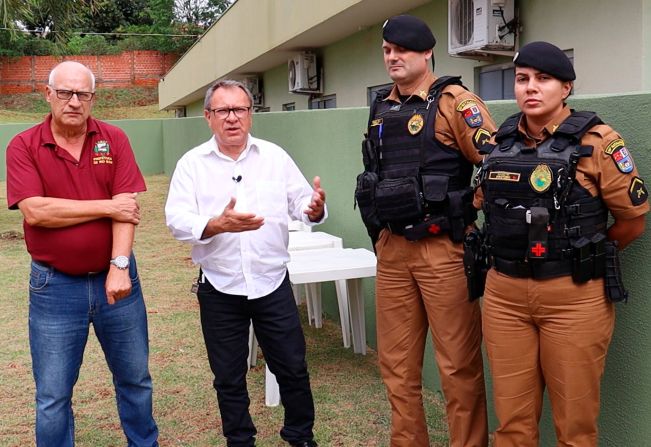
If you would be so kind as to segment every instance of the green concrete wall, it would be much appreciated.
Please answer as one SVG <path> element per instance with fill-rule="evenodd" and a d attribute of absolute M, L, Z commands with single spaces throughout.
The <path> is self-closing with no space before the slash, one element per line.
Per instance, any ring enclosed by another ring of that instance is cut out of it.
<path fill-rule="evenodd" d="M 346 247 L 371 247 L 357 211 L 353 209 L 353 193 L 356 175 L 362 170 L 360 144 L 368 113 L 366 108 L 255 114 L 253 134 L 281 145 L 290 153 L 309 180 L 319 174 L 326 192 L 331 217 L 320 229 L 342 236 Z M 646 320 L 651 313 L 651 301 L 647 297 L 651 284 L 651 266 L 647 254 L 651 248 L 651 232 L 625 250 L 622 261 L 626 282 L 632 297 L 627 305 L 618 305 L 616 329 L 609 353 L 602 391 L 602 402 L 600 446 L 648 446 L 651 439 L 651 425 L 645 422 L 651 419 L 651 327 Z M 203 117 L 192 118 L 114 122 L 129 135 L 142 171 L 147 174 L 164 172 L 170 176 L 178 159 L 184 152 L 209 138 L 210 133 Z M 651 180 L 651 93 L 612 96 L 571 98 L 570 105 L 578 109 L 595 111 L 622 134 L 633 154 L 642 176 Z M 374 308 L 374 280 L 363 280 L 366 298 L 367 338 L 370 346 L 376 346 Z M 0 165 L 0 179 L 4 179 L 4 149 L 13 135 L 30 125 L 0 125 L 0 150 L 2 154 Z M 440 388 L 430 344 L 426 357 L 424 383 L 435 391 Z M 487 104 L 498 123 L 517 110 L 513 101 L 497 101 Z M 553 445 L 555 440 L 548 405 L 543 417 L 541 445 Z M 337 316 L 333 287 L 324 288 L 324 306 L 333 319 Z M 495 429 L 496 421 L 491 411 L 491 428 Z M 490 379 L 488 375 L 488 386 L 490 399 Z"/>
<path fill-rule="evenodd" d="M 123 129 L 128 135 L 138 163 L 141 170 L 145 175 L 161 173 L 164 172 L 163 159 L 163 123 L 170 122 L 174 119 L 152 119 L 150 120 L 125 120 L 109 121 L 113 124 Z M 11 139 L 17 134 L 35 125 L 33 124 L 0 124 L 0 181 L 4 181 L 6 177 L 5 155 L 7 146 Z"/>
<path fill-rule="evenodd" d="M 308 179 L 319 174 L 327 193 L 330 217 L 321 229 L 342 236 L 345 246 L 371 248 L 357 211 L 353 209 L 353 192 L 356 174 L 361 171 L 360 143 L 367 116 L 367 108 L 259 114 L 255 116 L 254 132 L 256 136 L 274 141 L 284 147 L 294 158 Z M 632 297 L 628 304 L 618 306 L 616 329 L 608 356 L 607 366 L 602 389 L 602 409 L 600 421 L 600 445 L 607 446 L 647 445 L 651 439 L 651 426 L 645 422 L 651 419 L 651 344 L 651 324 L 646 323 L 646 317 L 651 314 L 651 301 L 647 297 L 651 282 L 651 265 L 647 260 L 651 242 L 651 237 L 647 234 L 624 252 L 622 261 L 626 282 Z M 595 111 L 622 134 L 633 153 L 642 176 L 651 180 L 651 93 L 603 97 L 588 97 L 572 98 L 570 105 L 577 109 Z M 372 280 L 364 280 L 367 316 L 367 335 L 370 346 L 375 346 L 374 292 Z M 513 101 L 497 101 L 487 104 L 499 123 L 517 110 Z M 547 402 L 541 432 L 541 445 L 553 445 L 555 437 Z M 427 386 L 439 390 L 439 382 L 430 350 L 426 356 L 425 381 Z M 324 303 L 331 316 L 336 314 L 331 288 Z M 491 411 L 491 429 L 496 427 L 496 419 Z M 490 399 L 490 376 L 488 383 Z"/>

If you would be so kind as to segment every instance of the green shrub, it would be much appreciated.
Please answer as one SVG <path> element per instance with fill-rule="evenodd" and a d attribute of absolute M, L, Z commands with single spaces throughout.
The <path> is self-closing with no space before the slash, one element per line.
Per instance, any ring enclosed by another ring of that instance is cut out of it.
<path fill-rule="evenodd" d="M 65 46 L 62 46 L 44 38 L 32 37 L 28 37 L 25 41 L 22 53 L 25 55 L 62 55 L 67 53 Z"/>

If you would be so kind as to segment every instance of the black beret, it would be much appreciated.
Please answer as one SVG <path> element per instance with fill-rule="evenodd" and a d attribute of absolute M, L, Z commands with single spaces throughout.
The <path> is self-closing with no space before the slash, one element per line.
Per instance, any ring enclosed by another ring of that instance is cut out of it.
<path fill-rule="evenodd" d="M 383 24 L 383 39 L 388 42 L 402 47 L 408 50 L 421 52 L 431 49 L 435 46 L 436 41 L 430 29 L 426 23 L 420 19 L 416 17 L 408 15 L 399 15 L 390 18 Z"/>
<path fill-rule="evenodd" d="M 562 50 L 550 43 L 541 41 L 527 43 L 515 54 L 513 61 L 515 66 L 533 68 L 550 75 L 562 81 L 571 81 L 576 79 L 575 71 L 572 64 L 567 56 Z"/>

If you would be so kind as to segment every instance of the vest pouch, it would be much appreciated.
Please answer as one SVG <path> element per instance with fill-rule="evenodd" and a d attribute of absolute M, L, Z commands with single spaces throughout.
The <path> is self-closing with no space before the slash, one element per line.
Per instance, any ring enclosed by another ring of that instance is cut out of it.
<path fill-rule="evenodd" d="M 357 182 L 355 192 L 355 203 L 359 208 L 362 220 L 368 229 L 376 229 L 382 227 L 382 224 L 379 219 L 376 211 L 375 202 L 375 194 L 378 182 L 378 178 L 377 173 L 365 171 L 357 176 Z"/>
<path fill-rule="evenodd" d="M 431 202 L 441 202 L 445 200 L 447 196 L 448 190 L 449 177 L 442 175 L 432 175 L 424 174 L 421 176 L 423 188 L 423 196 L 426 201 Z"/>
<path fill-rule="evenodd" d="M 381 221 L 385 223 L 396 222 L 402 222 L 414 220 L 423 217 L 423 200 L 418 181 L 416 177 L 402 177 L 381 180 L 377 186 L 375 199 L 378 215 Z"/>

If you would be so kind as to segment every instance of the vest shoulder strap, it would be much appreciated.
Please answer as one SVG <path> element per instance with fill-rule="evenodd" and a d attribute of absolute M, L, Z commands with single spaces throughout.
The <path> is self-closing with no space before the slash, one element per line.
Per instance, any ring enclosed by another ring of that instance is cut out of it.
<path fill-rule="evenodd" d="M 379 103 L 381 103 L 390 93 L 392 89 L 392 86 L 378 90 L 374 99 L 371 103 L 369 113 L 369 117 L 367 127 L 367 129 L 370 128 L 371 124 L 376 112 Z"/>
<path fill-rule="evenodd" d="M 579 112 L 572 110 L 571 115 L 564 121 L 561 124 L 557 129 L 554 134 L 565 135 L 573 139 L 577 142 L 582 138 L 589 129 L 599 124 L 603 124 L 603 121 L 598 117 L 596 113 L 588 111 L 579 111 Z"/>
<path fill-rule="evenodd" d="M 568 146 L 572 145 L 576 146 L 587 131 L 596 125 L 604 123 L 594 112 L 583 111 L 579 112 L 572 110 L 571 115 L 561 123 L 554 133 L 553 137 L 554 141 L 551 146 L 551 149 L 556 152 L 563 152 Z"/>
<path fill-rule="evenodd" d="M 514 114 L 507 118 L 497 131 L 495 135 L 495 139 L 498 144 L 509 137 L 513 137 L 517 136 L 517 131 L 520 120 L 522 113 L 521 112 Z"/>
<path fill-rule="evenodd" d="M 467 89 L 463 84 L 461 80 L 461 76 L 444 76 L 439 78 L 430 86 L 429 93 L 433 95 L 439 94 L 446 86 L 451 85 L 458 85 L 462 87 L 467 90 Z"/>

